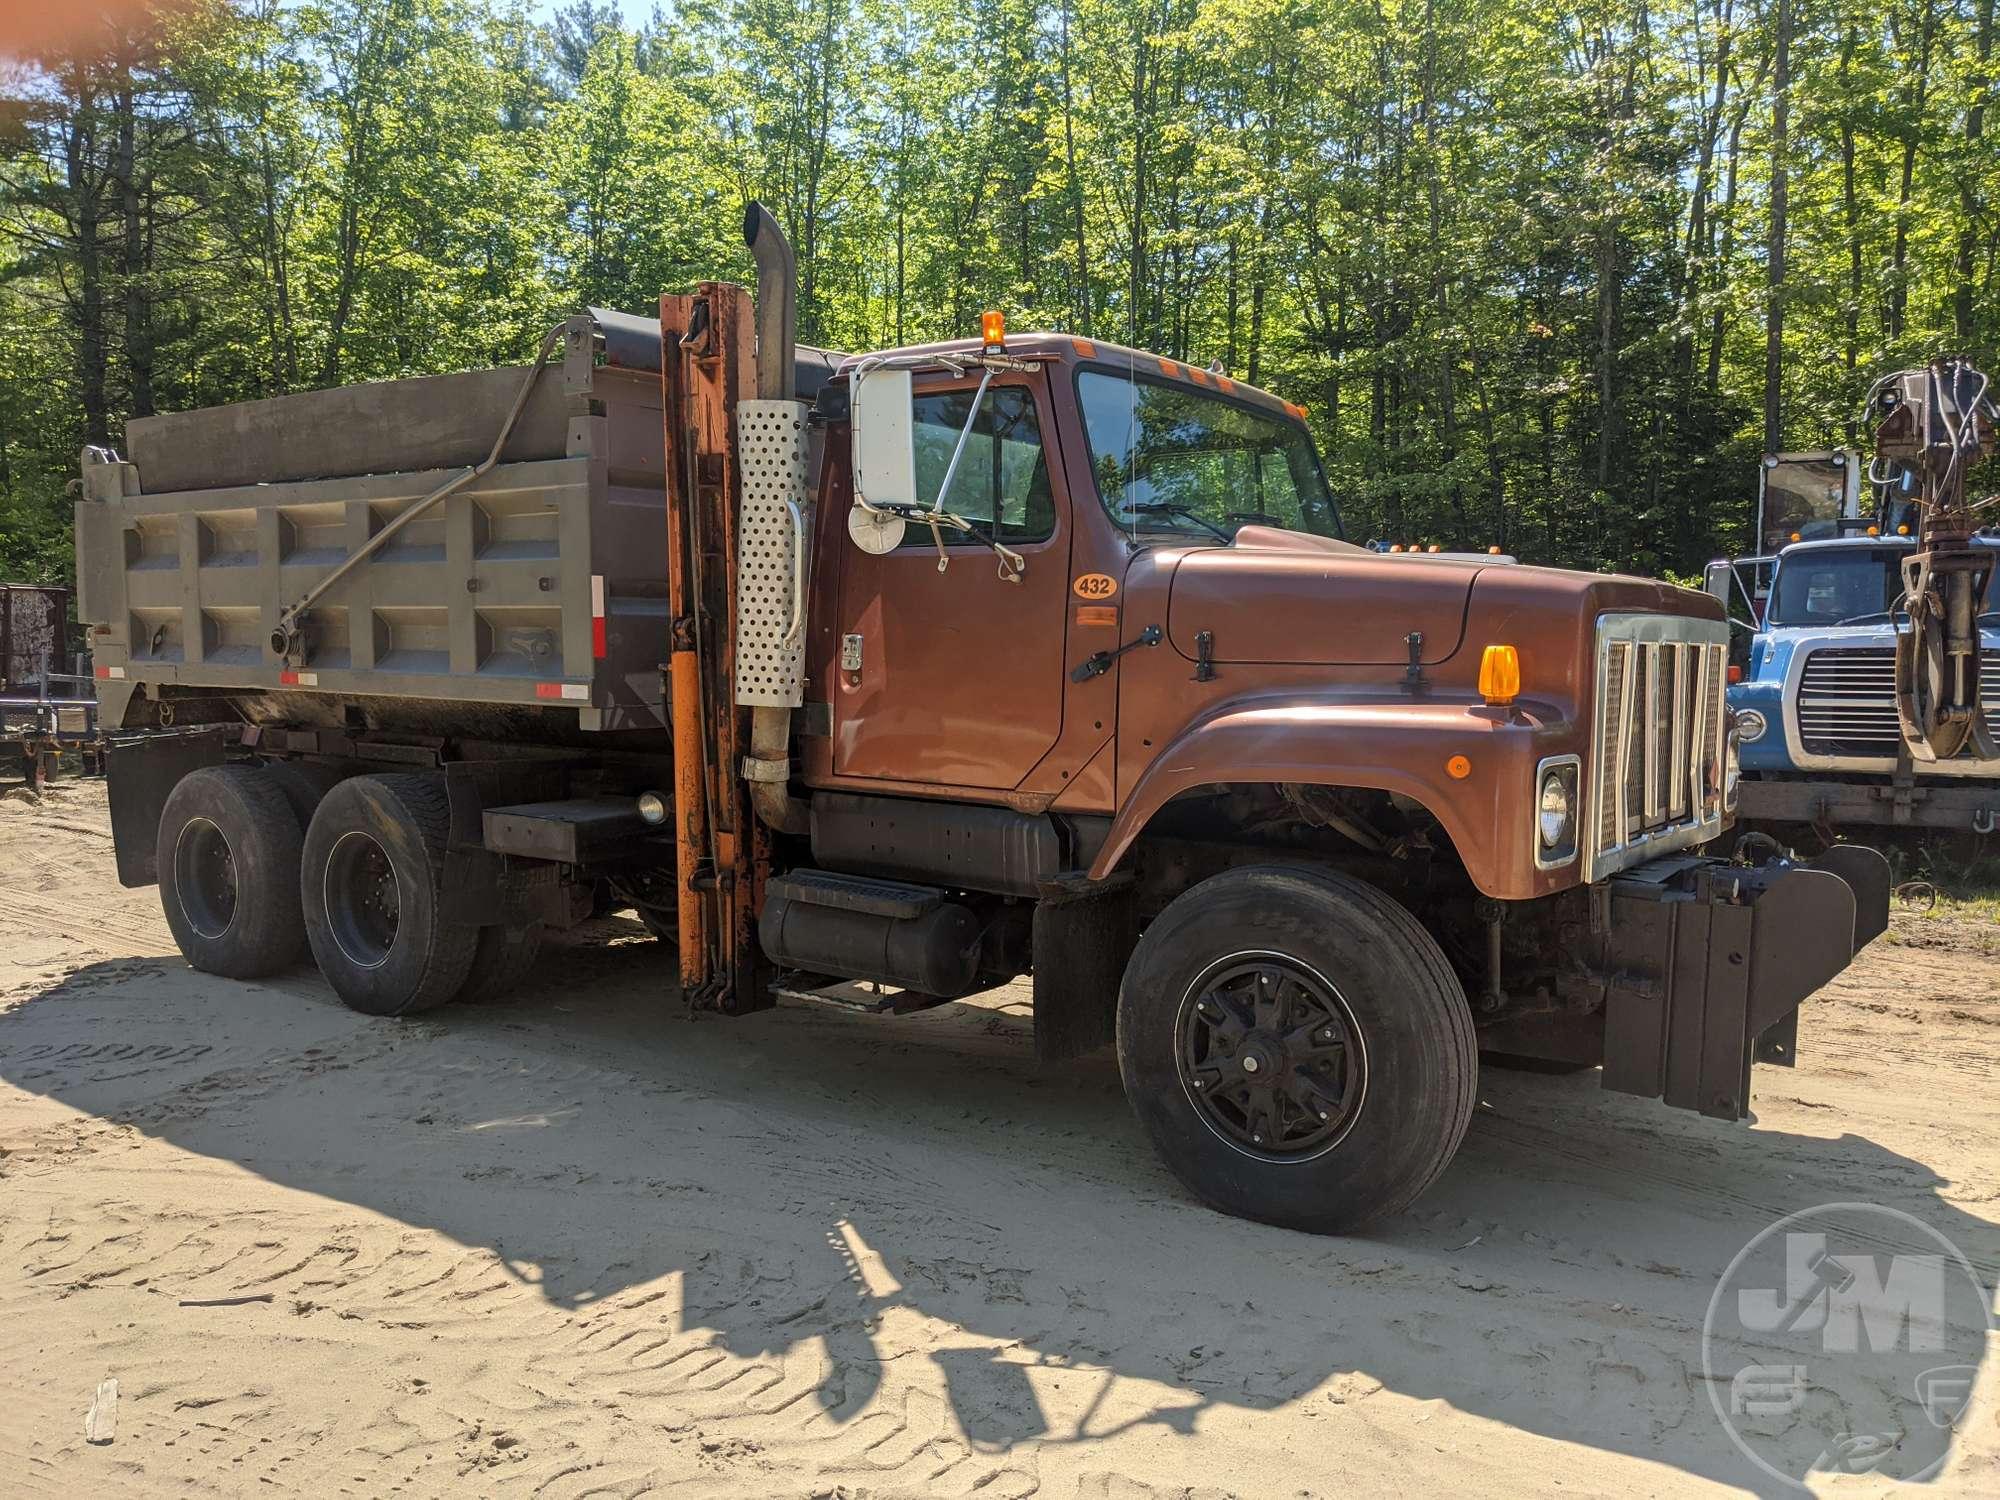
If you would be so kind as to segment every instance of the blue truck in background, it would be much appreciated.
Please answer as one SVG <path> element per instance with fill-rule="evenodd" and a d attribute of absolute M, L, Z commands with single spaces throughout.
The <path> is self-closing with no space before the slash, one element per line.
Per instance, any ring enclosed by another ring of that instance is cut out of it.
<path fill-rule="evenodd" d="M 1928 764 L 1913 761 L 1903 744 L 1894 696 L 1896 609 L 1903 591 L 1900 563 L 1916 542 L 1848 516 L 1811 527 L 1814 532 L 1769 554 L 1711 565 L 1707 582 L 1749 641 L 1726 694 L 1738 727 L 1743 777 L 1738 814 L 1743 825 L 1808 825 L 1830 843 L 1838 832 L 1863 827 L 1991 832 L 2000 813 L 2000 782 L 1966 759 Z M 1980 618 L 1982 643 L 1981 702 L 2000 707 L 2000 569 L 1996 569 Z M 2000 547 L 2000 537 L 1980 537 L 1979 544 Z"/>

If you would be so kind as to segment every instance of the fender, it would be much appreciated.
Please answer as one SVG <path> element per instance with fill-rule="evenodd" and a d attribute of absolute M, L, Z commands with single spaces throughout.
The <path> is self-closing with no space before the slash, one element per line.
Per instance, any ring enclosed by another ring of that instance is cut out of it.
<path fill-rule="evenodd" d="M 1300 783 L 1373 789 L 1405 795 L 1421 803 L 1441 823 L 1477 889 L 1496 899 L 1531 899 L 1575 884 L 1581 877 L 1580 861 L 1555 871 L 1534 868 L 1534 770 L 1543 757 L 1582 751 L 1587 732 L 1550 704 L 1526 702 L 1500 708 L 1461 695 L 1387 696 L 1378 689 L 1330 690 L 1238 697 L 1197 720 L 1159 750 L 1122 799 L 1111 829 L 1089 873 L 1094 881 L 1108 878 L 1161 806 L 1185 792 L 1232 783 Z M 1447 765 L 1460 755 L 1470 763 L 1464 777 L 1453 777 Z"/>

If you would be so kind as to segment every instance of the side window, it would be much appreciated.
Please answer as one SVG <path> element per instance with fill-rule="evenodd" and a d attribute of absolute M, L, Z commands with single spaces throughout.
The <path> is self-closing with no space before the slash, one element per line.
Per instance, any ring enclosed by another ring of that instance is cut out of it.
<path fill-rule="evenodd" d="M 1019 386 L 988 389 L 944 501 L 943 507 L 1007 542 L 1043 541 L 1055 533 L 1054 502 L 1032 394 Z M 942 484 L 973 404 L 973 389 L 917 396 L 914 402 L 916 475 L 920 502 L 929 504 Z M 930 529 L 914 522 L 907 530 L 902 546 L 934 546 Z M 952 532 L 943 533 L 948 546 L 954 541 Z"/>

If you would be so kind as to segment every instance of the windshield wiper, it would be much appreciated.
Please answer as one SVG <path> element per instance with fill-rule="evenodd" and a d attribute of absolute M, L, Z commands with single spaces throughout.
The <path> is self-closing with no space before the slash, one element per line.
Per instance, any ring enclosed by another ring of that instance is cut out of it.
<path fill-rule="evenodd" d="M 1168 515 L 1188 520 L 1201 527 L 1226 544 L 1232 540 L 1230 533 L 1188 507 L 1169 502 L 1150 501 L 1124 504 L 1120 509 L 1132 515 Z"/>
<path fill-rule="evenodd" d="M 1839 620 L 1834 623 L 1834 628 L 1876 620 L 1885 620 L 1892 617 L 1893 611 L 1883 610 L 1856 615 Z"/>

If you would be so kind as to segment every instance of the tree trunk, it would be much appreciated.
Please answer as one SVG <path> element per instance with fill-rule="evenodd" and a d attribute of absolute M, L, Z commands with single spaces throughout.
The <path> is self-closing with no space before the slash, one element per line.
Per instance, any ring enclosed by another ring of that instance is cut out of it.
<path fill-rule="evenodd" d="M 1995 30 L 1995 0 L 1982 0 L 1975 40 L 1977 64 L 1968 82 L 1971 100 L 1964 123 L 1965 159 L 1960 178 L 1960 233 L 1956 259 L 1953 303 L 1955 336 L 1961 348 L 1970 346 L 1974 339 L 1974 289 L 1982 205 L 1978 193 L 1986 97 L 1991 84 L 1990 64 Z"/>
<path fill-rule="evenodd" d="M 121 193 L 124 341 L 129 383 L 131 416 L 147 416 L 154 413 L 154 347 L 151 327 L 145 210 L 138 162 L 136 97 L 130 66 L 123 66 L 113 99 L 117 126 L 117 140 L 114 169 Z"/>
<path fill-rule="evenodd" d="M 1079 316 L 1078 329 L 1086 339 L 1092 336 L 1091 293 L 1082 186 L 1078 171 L 1074 128 L 1070 26 L 1070 0 L 1062 0 L 1060 45 L 1064 135 L 1068 193 L 1074 229 L 1074 249 L 1076 265 L 1076 309 Z"/>
<path fill-rule="evenodd" d="M 1766 453 L 1780 452 L 1783 445 L 1782 399 L 1783 385 L 1786 232 L 1787 226 L 1790 43 L 1792 21 L 1791 0 L 1778 0 L 1774 51 L 1771 156 L 1770 217 L 1767 251 L 1767 313 L 1764 412 L 1764 440 Z"/>
<path fill-rule="evenodd" d="M 1864 284 L 1860 211 L 1857 190 L 1855 133 L 1849 81 L 1850 67 L 1858 42 L 1857 29 L 1850 23 L 1843 40 L 1839 71 L 1841 104 L 1840 143 L 1842 170 L 1843 215 L 1848 245 L 1848 292 L 1844 314 L 1844 357 L 1851 395 L 1859 363 L 1859 317 Z M 1845 423 L 1845 434 L 1848 447 L 1859 446 L 1858 421 L 1851 409 Z"/>
<path fill-rule="evenodd" d="M 64 138 L 66 179 L 72 199 L 77 252 L 77 285 L 75 300 L 78 339 L 77 370 L 86 443 L 109 445 L 108 352 L 103 261 L 100 239 L 102 205 L 94 158 L 96 143 L 92 120 L 97 107 L 95 85 L 82 61 L 74 60 L 69 70 L 75 110 Z"/>
<path fill-rule="evenodd" d="M 1929 67 L 1938 21 L 1938 9 L 1933 5 L 1927 7 L 1919 35 L 1918 56 L 1914 69 L 1906 73 L 1911 107 L 1907 121 L 1901 164 L 1891 268 L 1888 335 L 1893 344 L 1905 334 L 1908 294 L 1908 250 L 1914 174 L 1923 128 L 1923 115 L 1928 101 Z"/>

